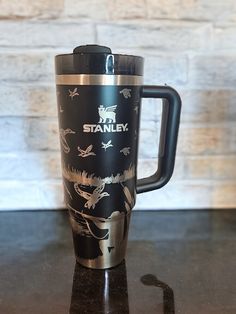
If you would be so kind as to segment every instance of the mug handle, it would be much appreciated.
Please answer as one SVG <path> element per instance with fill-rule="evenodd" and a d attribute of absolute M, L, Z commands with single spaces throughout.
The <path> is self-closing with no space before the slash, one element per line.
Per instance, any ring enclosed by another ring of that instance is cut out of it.
<path fill-rule="evenodd" d="M 160 138 L 159 150 L 158 167 L 157 171 L 152 175 L 148 177 L 137 180 L 137 193 L 141 193 L 161 188 L 169 181 L 172 175 L 174 167 L 179 124 L 180 119 L 181 105 L 181 100 L 179 95 L 176 90 L 168 86 L 141 86 L 141 98 L 158 98 L 163 99 L 162 121 L 161 125 Z"/>

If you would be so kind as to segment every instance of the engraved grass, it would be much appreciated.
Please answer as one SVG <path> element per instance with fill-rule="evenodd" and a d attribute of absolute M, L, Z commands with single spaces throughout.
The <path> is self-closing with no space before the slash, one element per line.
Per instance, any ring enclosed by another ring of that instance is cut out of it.
<path fill-rule="evenodd" d="M 81 171 L 69 166 L 65 167 L 63 164 L 62 169 L 63 177 L 69 181 L 83 185 L 90 186 L 99 186 L 104 183 L 106 184 L 110 184 L 121 183 L 135 177 L 135 167 L 132 165 L 126 170 L 123 171 L 123 173 L 119 173 L 115 175 L 112 174 L 110 177 L 100 178 L 102 177 L 95 176 L 95 174 L 88 174 L 85 170 Z"/>

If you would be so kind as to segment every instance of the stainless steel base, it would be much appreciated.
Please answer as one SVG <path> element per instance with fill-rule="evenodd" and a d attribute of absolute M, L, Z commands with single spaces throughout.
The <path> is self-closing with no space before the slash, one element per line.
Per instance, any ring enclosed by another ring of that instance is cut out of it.
<path fill-rule="evenodd" d="M 130 212 L 126 213 L 117 211 L 112 214 L 112 216 L 106 219 L 103 218 L 83 216 L 82 219 L 76 220 L 70 214 L 70 218 L 73 234 L 76 259 L 81 265 L 89 268 L 98 269 L 107 269 L 116 266 L 122 262 L 125 257 L 127 244 L 129 224 L 130 220 Z M 87 257 L 91 253 L 91 258 Z"/>

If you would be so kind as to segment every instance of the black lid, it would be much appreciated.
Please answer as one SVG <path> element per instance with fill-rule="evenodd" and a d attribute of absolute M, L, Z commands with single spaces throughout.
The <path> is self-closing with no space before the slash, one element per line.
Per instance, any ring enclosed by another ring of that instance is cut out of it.
<path fill-rule="evenodd" d="M 113 54 L 110 48 L 104 46 L 94 45 L 86 45 L 82 46 L 79 46 L 74 49 L 72 54 L 64 54 L 55 56 L 56 72 L 57 75 L 64 74 L 93 74 L 134 75 L 143 75 L 143 58 L 138 56 L 117 54 Z"/>

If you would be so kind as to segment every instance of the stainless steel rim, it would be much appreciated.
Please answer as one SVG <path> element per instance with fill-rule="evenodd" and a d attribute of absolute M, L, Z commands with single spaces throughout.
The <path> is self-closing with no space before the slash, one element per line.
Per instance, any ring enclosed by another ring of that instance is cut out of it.
<path fill-rule="evenodd" d="M 99 75 L 91 74 L 77 74 L 71 75 L 67 74 L 69 75 L 56 75 L 56 84 L 59 85 L 123 85 L 130 86 L 137 85 L 137 86 L 141 85 L 143 81 L 143 77 L 141 76 L 129 75 L 105 75 L 97 74 Z"/>

